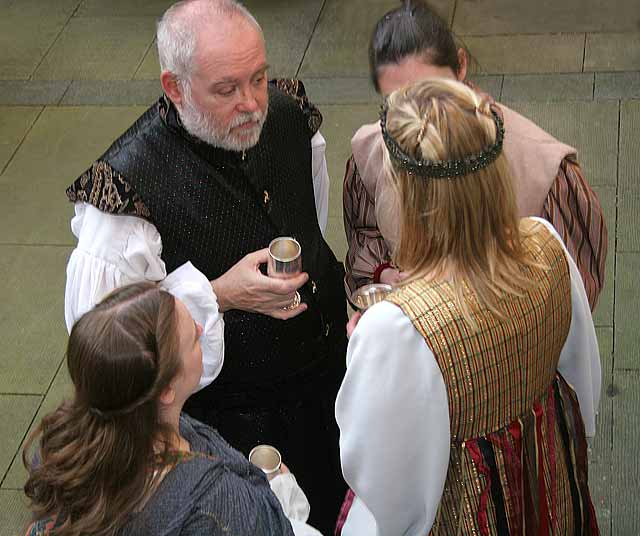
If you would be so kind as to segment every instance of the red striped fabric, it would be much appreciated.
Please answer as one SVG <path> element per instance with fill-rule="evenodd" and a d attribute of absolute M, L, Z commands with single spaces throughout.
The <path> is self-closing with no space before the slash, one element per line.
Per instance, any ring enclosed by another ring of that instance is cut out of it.
<path fill-rule="evenodd" d="M 550 222 L 561 236 L 570 254 L 575 261 L 582 277 L 592 311 L 594 310 L 605 281 L 605 264 L 608 248 L 608 232 L 601 204 L 592 188 L 588 184 L 577 161 L 567 158 L 561 164 L 559 171 L 545 202 L 541 216 Z"/>

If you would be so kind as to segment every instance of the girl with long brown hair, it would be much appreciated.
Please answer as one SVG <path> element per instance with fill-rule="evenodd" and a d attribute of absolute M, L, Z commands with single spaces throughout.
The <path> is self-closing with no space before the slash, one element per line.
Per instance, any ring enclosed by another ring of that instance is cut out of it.
<path fill-rule="evenodd" d="M 576 266 L 551 225 L 540 218 L 519 219 L 510 171 L 502 149 L 509 134 L 488 100 L 458 81 L 432 79 L 392 92 L 382 109 L 381 127 L 384 144 L 384 167 L 398 200 L 400 230 L 394 261 L 406 274 L 395 292 L 351 322 L 346 375 L 336 402 L 343 472 L 356 497 L 346 517 L 342 535 L 507 534 L 599 534 L 587 484 L 586 435 L 594 435 L 601 377 L 598 348 L 587 296 Z"/>
<path fill-rule="evenodd" d="M 67 349 L 68 370 L 74 386 L 74 396 L 45 417 L 26 444 L 23 457 L 30 474 L 25 489 L 36 521 L 29 527 L 28 534 L 66 536 L 92 535 L 247 534 L 294 534 L 292 527 L 262 471 L 248 462 L 243 455 L 229 446 L 213 429 L 180 412 L 186 400 L 198 387 L 203 371 L 201 340 L 202 327 L 194 320 L 183 302 L 151 283 L 137 283 L 115 291 L 77 321 L 71 331 Z M 295 481 L 290 473 L 275 478 L 288 478 L 291 485 L 279 484 L 291 493 L 296 493 Z M 302 524 L 307 534 L 318 534 Z"/>

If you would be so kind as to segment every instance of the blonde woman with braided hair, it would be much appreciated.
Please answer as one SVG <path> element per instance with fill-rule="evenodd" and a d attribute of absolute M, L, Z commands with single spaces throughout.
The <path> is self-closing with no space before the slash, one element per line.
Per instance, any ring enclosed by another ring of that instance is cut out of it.
<path fill-rule="evenodd" d="M 512 169 L 512 177 L 519 217 L 540 216 L 550 222 L 561 236 L 578 267 L 593 312 L 604 284 L 607 249 L 607 230 L 603 212 L 597 196 L 589 184 L 579 163 L 576 149 L 558 140 L 527 118 L 497 102 L 485 93 L 483 97 L 501 117 L 509 135 L 505 141 L 504 153 Z M 343 191 L 344 223 L 348 246 L 345 262 L 345 285 L 349 296 L 357 288 L 372 282 L 394 283 L 402 276 L 391 261 L 397 241 L 398 215 L 392 208 L 392 192 L 381 171 L 383 146 L 379 122 L 360 127 L 351 140 L 352 155 L 347 162 Z M 459 43 L 446 22 L 422 0 L 401 0 L 396 8 L 390 10 L 379 19 L 372 33 L 369 44 L 370 77 L 374 88 L 382 97 L 397 89 L 430 78 L 442 78 L 467 82 L 469 54 Z"/>
<path fill-rule="evenodd" d="M 598 348 L 588 300 L 577 268 L 551 224 L 540 218 L 519 218 L 509 168 L 503 152 L 506 133 L 500 116 L 477 93 L 458 81 L 431 79 L 391 93 L 381 112 L 385 170 L 397 196 L 400 230 L 393 260 L 405 275 L 395 292 L 350 322 L 346 374 L 336 402 L 343 473 L 356 498 L 344 516 L 343 536 L 480 534 L 592 535 L 599 534 L 587 484 L 586 436 L 594 435 L 601 380 Z"/>

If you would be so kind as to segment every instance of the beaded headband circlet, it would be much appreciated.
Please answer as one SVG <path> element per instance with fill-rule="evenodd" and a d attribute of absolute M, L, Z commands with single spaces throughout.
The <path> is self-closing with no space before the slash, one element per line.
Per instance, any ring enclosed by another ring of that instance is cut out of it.
<path fill-rule="evenodd" d="M 504 126 L 501 117 L 491 108 L 491 112 L 496 125 L 496 141 L 476 155 L 471 155 L 459 160 L 438 161 L 418 160 L 406 154 L 400 147 L 397 142 L 389 133 L 386 126 L 388 107 L 388 101 L 385 100 L 380 113 L 380 120 L 383 138 L 386 146 L 392 158 L 409 173 L 418 175 L 427 178 L 453 178 L 473 173 L 495 161 L 502 151 L 504 135 Z"/>

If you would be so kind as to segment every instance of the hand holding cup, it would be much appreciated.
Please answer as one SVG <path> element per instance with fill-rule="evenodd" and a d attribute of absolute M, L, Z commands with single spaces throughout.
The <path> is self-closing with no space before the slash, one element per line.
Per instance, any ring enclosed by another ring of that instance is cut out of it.
<path fill-rule="evenodd" d="M 221 312 L 236 309 L 264 314 L 278 319 L 285 320 L 298 315 L 306 310 L 307 305 L 303 303 L 296 308 L 291 310 L 285 309 L 295 300 L 296 290 L 308 281 L 308 275 L 304 273 L 299 273 L 287 279 L 268 277 L 261 272 L 261 266 L 269 263 L 270 257 L 268 247 L 249 254 L 242 258 L 231 268 L 221 276 L 211 282 Z"/>

